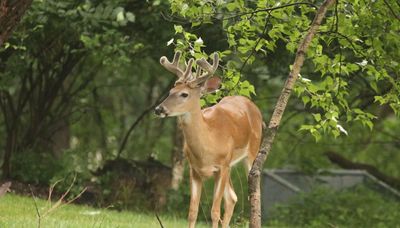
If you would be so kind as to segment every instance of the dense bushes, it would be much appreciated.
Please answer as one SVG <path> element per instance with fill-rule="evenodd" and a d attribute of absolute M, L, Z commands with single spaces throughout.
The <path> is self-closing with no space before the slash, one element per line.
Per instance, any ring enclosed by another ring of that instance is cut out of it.
<path fill-rule="evenodd" d="M 65 169 L 62 163 L 49 153 L 35 153 L 31 151 L 26 151 L 15 155 L 12 160 L 12 164 L 14 168 L 14 172 L 12 174 L 12 178 L 19 181 L 36 184 L 49 184 L 49 181 L 53 178 L 55 173 L 58 173 Z"/>

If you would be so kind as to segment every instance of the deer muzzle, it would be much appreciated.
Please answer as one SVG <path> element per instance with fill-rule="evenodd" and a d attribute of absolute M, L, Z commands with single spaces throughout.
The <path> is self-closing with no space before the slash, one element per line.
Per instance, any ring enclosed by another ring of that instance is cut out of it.
<path fill-rule="evenodd" d="M 159 116 L 159 117 L 163 118 L 167 116 L 167 114 L 166 110 L 163 106 L 159 105 L 160 106 L 157 106 L 154 110 L 155 115 Z"/>

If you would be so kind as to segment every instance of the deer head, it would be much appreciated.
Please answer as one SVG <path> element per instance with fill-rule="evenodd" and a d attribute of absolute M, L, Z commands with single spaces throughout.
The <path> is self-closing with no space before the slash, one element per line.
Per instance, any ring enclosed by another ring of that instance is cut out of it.
<path fill-rule="evenodd" d="M 178 78 L 173 88 L 170 90 L 169 95 L 162 103 L 155 108 L 155 114 L 161 117 L 174 116 L 178 116 L 183 115 L 192 111 L 200 109 L 200 98 L 204 93 L 209 92 L 218 88 L 220 83 L 220 79 L 213 78 L 211 81 L 210 79 L 214 74 L 218 67 L 219 61 L 218 53 L 214 53 L 212 66 L 203 58 L 196 61 L 197 67 L 196 73 L 192 73 L 192 66 L 195 59 L 191 58 L 186 65 L 186 70 L 179 68 L 179 61 L 181 53 L 176 51 L 172 63 L 164 56 L 160 58 L 160 63 L 169 71 L 177 76 Z"/>

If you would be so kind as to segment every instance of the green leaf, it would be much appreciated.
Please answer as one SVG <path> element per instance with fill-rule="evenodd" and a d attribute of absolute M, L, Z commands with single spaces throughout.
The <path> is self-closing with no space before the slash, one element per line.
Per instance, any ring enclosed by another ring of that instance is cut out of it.
<path fill-rule="evenodd" d="M 175 34 L 180 33 L 184 32 L 183 31 L 183 27 L 179 25 L 174 25 L 175 33 Z"/>
<path fill-rule="evenodd" d="M 375 81 L 371 81 L 370 84 L 371 88 L 377 93 L 379 93 L 378 87 Z"/>
<path fill-rule="evenodd" d="M 314 137 L 316 141 L 316 142 L 320 141 L 321 137 L 322 139 L 320 132 L 316 130 L 312 131 L 311 132 L 311 133 Z"/>
<path fill-rule="evenodd" d="M 119 22 L 126 20 L 125 19 L 124 12 L 122 11 L 118 12 L 116 19 L 118 23 Z"/>
<path fill-rule="evenodd" d="M 127 12 L 126 15 L 127 20 L 130 22 L 135 22 L 135 18 L 136 19 L 134 14 L 130 12 Z"/>
<path fill-rule="evenodd" d="M 310 99 L 310 97 L 306 96 L 302 96 L 302 100 L 305 106 L 307 103 L 309 103 Z"/>
<path fill-rule="evenodd" d="M 332 133 L 335 138 L 338 138 L 336 137 L 340 136 L 340 132 L 338 130 L 334 129 L 332 129 Z"/>
<path fill-rule="evenodd" d="M 371 131 L 373 128 L 373 122 L 370 120 L 366 120 L 362 122 L 367 125 Z"/>
<path fill-rule="evenodd" d="M 312 114 L 316 122 L 317 120 L 317 122 L 321 121 L 321 116 L 318 112 L 317 114 Z"/>
<path fill-rule="evenodd" d="M 236 2 L 232 2 L 227 4 L 226 5 L 227 10 L 231 12 L 235 10 L 237 7 L 238 9 L 238 4 Z"/>
<path fill-rule="evenodd" d="M 301 131 L 314 129 L 314 126 L 312 125 L 301 125 L 300 129 L 298 130 Z"/>
<path fill-rule="evenodd" d="M 327 76 L 325 80 L 327 86 L 330 86 L 334 84 L 334 83 L 333 79 L 329 76 Z"/>
<path fill-rule="evenodd" d="M 204 107 L 206 105 L 206 101 L 203 99 L 201 99 L 200 102 L 201 107 Z"/>
<path fill-rule="evenodd" d="M 322 53 L 323 48 L 322 45 L 318 44 L 316 49 L 316 53 L 317 55 L 321 55 Z"/>

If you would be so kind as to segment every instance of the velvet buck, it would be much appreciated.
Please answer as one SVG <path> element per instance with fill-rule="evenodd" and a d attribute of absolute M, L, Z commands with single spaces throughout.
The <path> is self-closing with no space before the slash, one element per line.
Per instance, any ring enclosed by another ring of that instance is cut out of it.
<path fill-rule="evenodd" d="M 180 52 L 176 52 L 172 63 L 164 56 L 160 58 L 160 63 L 169 71 L 179 77 L 174 86 L 170 91 L 169 95 L 162 103 L 155 108 L 155 114 L 161 117 L 177 116 L 184 134 L 185 141 L 184 151 L 190 165 L 190 181 L 191 193 L 190 206 L 188 218 L 190 227 L 195 227 L 202 188 L 202 181 L 206 178 L 213 176 L 215 177 L 213 204 L 211 209 L 212 227 L 218 227 L 220 220 L 220 210 L 222 198 L 224 198 L 224 216 L 222 222 L 222 227 L 228 227 L 237 199 L 230 178 L 231 167 L 240 161 L 245 159 L 245 165 L 249 171 L 259 149 L 262 132 L 262 116 L 255 104 L 245 97 L 239 96 L 228 96 L 212 107 L 201 109 L 200 99 L 203 94 L 218 87 L 220 81 L 212 77 L 218 67 L 219 61 L 218 54 L 214 53 L 213 64 L 209 64 L 204 58 L 196 61 L 197 68 L 196 73 L 192 72 L 193 58 L 188 61 L 185 71 L 179 67 Z"/>

